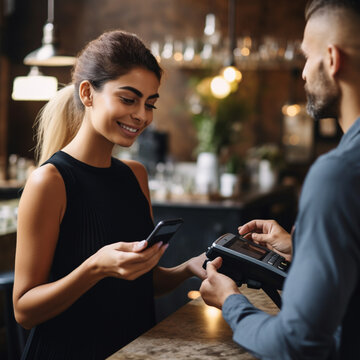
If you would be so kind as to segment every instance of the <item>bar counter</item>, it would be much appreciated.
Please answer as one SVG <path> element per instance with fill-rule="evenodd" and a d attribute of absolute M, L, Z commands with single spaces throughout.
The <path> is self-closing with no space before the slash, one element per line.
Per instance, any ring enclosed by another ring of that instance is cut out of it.
<path fill-rule="evenodd" d="M 206 305 L 200 297 L 189 302 L 174 313 L 159 323 L 154 327 L 108 358 L 108 360 L 137 360 L 141 359 L 156 360 L 160 359 L 173 360 L 187 359 L 198 360 L 213 360 L 221 358 L 229 360 L 242 360 L 255 359 L 252 355 L 232 341 L 232 331 L 223 318 L 220 310 Z M 241 291 L 254 305 L 271 314 L 276 314 L 278 309 L 268 296 L 261 290 L 250 289 L 243 285 Z"/>

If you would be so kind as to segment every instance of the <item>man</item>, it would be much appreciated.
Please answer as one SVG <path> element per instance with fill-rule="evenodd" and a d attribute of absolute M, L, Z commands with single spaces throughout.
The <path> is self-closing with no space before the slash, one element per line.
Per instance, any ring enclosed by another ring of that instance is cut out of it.
<path fill-rule="evenodd" d="M 233 340 L 261 359 L 360 359 L 360 156 L 360 0 L 313 0 L 306 9 L 306 24 L 302 46 L 306 61 L 303 73 L 308 101 L 308 111 L 316 119 L 331 117 L 337 118 L 344 134 L 338 147 L 317 160 L 310 170 L 304 183 L 299 205 L 299 210 L 292 239 L 276 222 L 267 220 L 255 220 L 239 228 L 240 235 L 253 230 L 252 239 L 293 260 L 282 294 L 283 306 L 277 316 L 271 316 L 254 307 L 241 293 L 233 281 L 217 271 L 221 265 L 221 257 L 207 264 L 208 277 L 203 283 L 200 290 L 205 302 L 222 309 L 224 317 L 234 331 Z"/>

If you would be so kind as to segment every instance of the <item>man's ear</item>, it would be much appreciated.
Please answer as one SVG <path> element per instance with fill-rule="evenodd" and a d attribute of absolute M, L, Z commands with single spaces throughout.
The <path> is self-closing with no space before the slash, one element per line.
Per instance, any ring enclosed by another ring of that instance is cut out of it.
<path fill-rule="evenodd" d="M 88 80 L 85 80 L 81 82 L 79 88 L 79 96 L 81 100 L 85 107 L 91 107 L 92 105 L 92 101 L 93 97 L 92 95 L 94 90 L 93 89 L 93 88 Z"/>
<path fill-rule="evenodd" d="M 330 74 L 334 77 L 339 71 L 342 64 L 342 59 L 340 49 L 336 46 L 332 44 L 329 44 L 327 48 L 328 62 L 329 70 Z"/>

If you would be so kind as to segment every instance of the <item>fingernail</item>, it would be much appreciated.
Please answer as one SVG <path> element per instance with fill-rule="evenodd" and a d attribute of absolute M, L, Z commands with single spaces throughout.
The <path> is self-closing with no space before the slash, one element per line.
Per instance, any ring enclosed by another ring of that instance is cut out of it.
<path fill-rule="evenodd" d="M 160 240 L 157 244 L 158 248 L 160 248 L 163 244 L 162 240 L 161 242 Z"/>
<path fill-rule="evenodd" d="M 142 241 L 135 245 L 135 249 L 137 250 L 143 248 L 146 242 L 146 240 L 142 240 Z"/>

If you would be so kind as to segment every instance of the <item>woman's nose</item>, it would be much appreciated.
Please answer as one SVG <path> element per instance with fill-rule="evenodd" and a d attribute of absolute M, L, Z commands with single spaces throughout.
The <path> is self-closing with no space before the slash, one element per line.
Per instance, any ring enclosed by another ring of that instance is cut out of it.
<path fill-rule="evenodd" d="M 145 121 L 146 119 L 146 113 L 144 107 L 140 106 L 138 107 L 137 107 L 131 116 L 132 116 L 133 119 L 140 121 Z"/>

